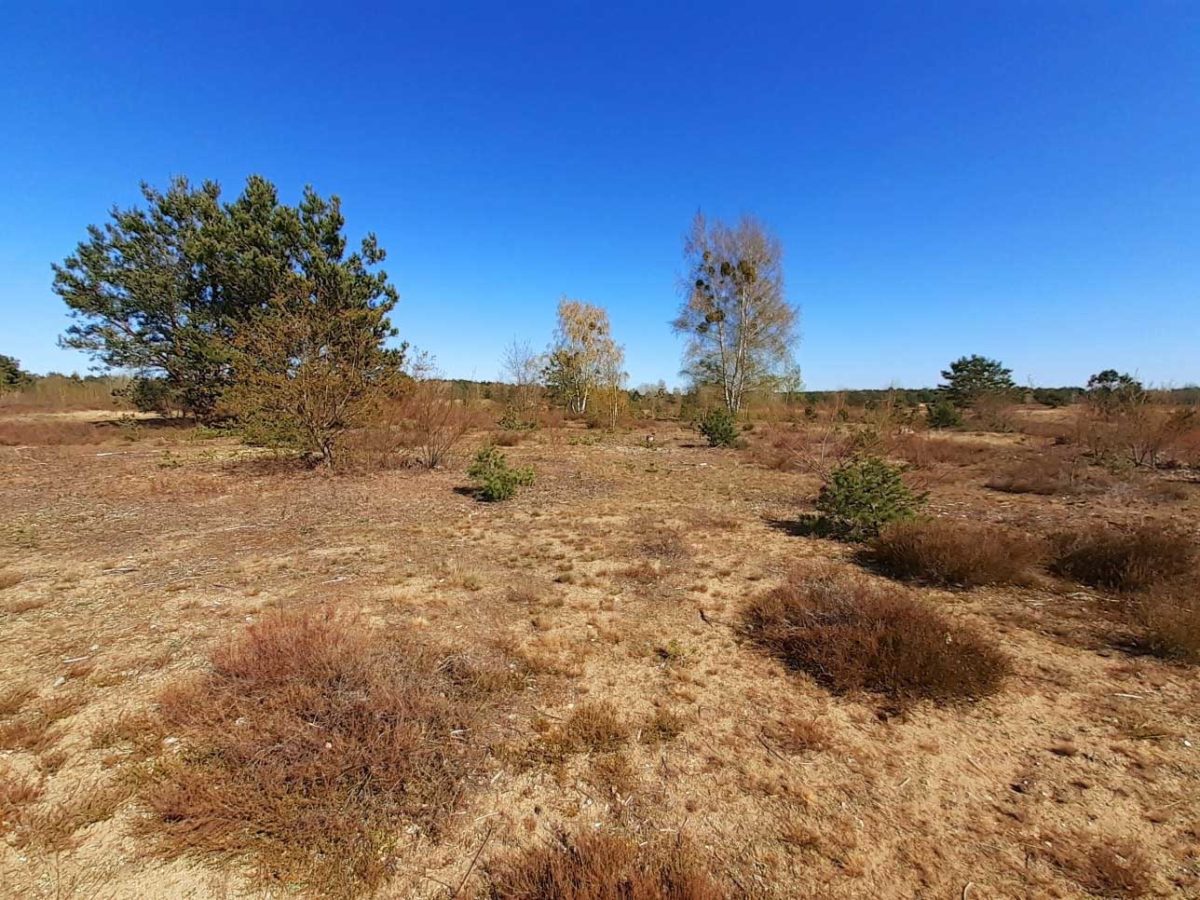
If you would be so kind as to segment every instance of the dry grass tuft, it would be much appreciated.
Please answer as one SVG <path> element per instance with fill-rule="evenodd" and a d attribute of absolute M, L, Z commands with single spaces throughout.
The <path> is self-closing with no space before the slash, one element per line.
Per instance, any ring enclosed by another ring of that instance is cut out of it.
<path fill-rule="evenodd" d="M 986 483 L 987 488 L 1001 492 L 1047 496 L 1074 493 L 1086 486 L 1079 465 L 1072 461 L 1049 455 L 1039 455 L 1017 463 L 991 477 Z"/>
<path fill-rule="evenodd" d="M 24 576 L 21 572 L 3 570 L 5 571 L 0 571 L 0 590 L 4 590 L 13 587 L 21 582 Z"/>
<path fill-rule="evenodd" d="M 872 692 L 882 694 L 899 703 L 925 699 L 940 703 L 973 700 L 996 692 L 1010 667 L 1007 658 L 991 643 L 973 631 L 944 619 L 929 605 L 895 588 L 877 586 L 863 577 L 828 568 L 808 577 L 793 577 L 788 583 L 750 603 L 743 613 L 743 632 L 753 641 L 793 669 L 806 672 L 834 693 Z"/>
<path fill-rule="evenodd" d="M 1042 555 L 1041 544 L 1028 536 L 996 526 L 949 519 L 931 519 L 892 523 L 869 546 L 865 557 L 887 573 L 900 578 L 919 579 L 939 584 L 966 587 L 994 584 L 1020 584 L 1028 581 L 1031 567 L 1038 563 Z"/>
<path fill-rule="evenodd" d="M 631 839 L 603 832 L 572 835 L 559 834 L 553 846 L 533 848 L 508 860 L 494 860 L 486 866 L 484 896 L 492 900 L 723 900 L 731 895 L 698 861 L 690 847 L 681 840 L 655 842 L 641 846 Z"/>
<path fill-rule="evenodd" d="M 683 717 L 669 710 L 658 708 L 641 729 L 641 741 L 648 744 L 663 743 L 672 741 L 686 730 L 686 723 Z"/>
<path fill-rule="evenodd" d="M 1050 568 L 1055 574 L 1094 586 L 1124 592 L 1135 591 L 1164 583 L 1189 572 L 1194 564 L 1196 553 L 1193 543 L 1187 536 L 1160 523 L 1149 522 L 1132 528 L 1098 525 L 1085 530 L 1056 535 L 1053 540 L 1054 552 Z"/>
<path fill-rule="evenodd" d="M 19 684 L 6 688 L 0 695 L 0 716 L 11 716 L 19 713 L 26 703 L 35 696 L 36 691 L 27 685 Z"/>
<path fill-rule="evenodd" d="M 1148 652 L 1166 659 L 1187 663 L 1200 664 L 1200 576 L 1155 587 L 1129 604 L 1129 619 L 1139 631 L 1138 643 Z"/>
<path fill-rule="evenodd" d="M 28 847 L 44 851 L 63 851 L 72 849 L 77 843 L 77 832 L 89 826 L 110 819 L 136 790 L 132 783 L 122 778 L 106 784 L 79 784 L 71 796 L 43 809 L 23 814 L 13 842 L 19 847 Z"/>
<path fill-rule="evenodd" d="M 981 463 L 995 452 L 992 446 L 984 442 L 954 438 L 940 438 L 912 434 L 908 434 L 894 442 L 889 454 L 902 459 L 915 468 L 921 469 L 930 467 L 937 464 L 963 467 Z"/>
<path fill-rule="evenodd" d="M 24 807 L 38 800 L 42 794 L 42 787 L 38 781 L 18 774 L 7 766 L 0 769 L 0 835 L 16 826 L 20 823 Z"/>
<path fill-rule="evenodd" d="M 42 715 L 35 714 L 22 716 L 0 724 L 0 750 L 23 751 L 34 753 L 41 753 L 53 747 L 61 736 L 61 732 L 53 727 L 53 722 Z"/>
<path fill-rule="evenodd" d="M 553 742 L 566 752 L 606 752 L 619 749 L 629 737 L 629 728 L 621 719 L 615 706 L 607 701 L 585 702 L 576 707 L 553 737 Z"/>
<path fill-rule="evenodd" d="M 406 637 L 374 633 L 354 618 L 330 613 L 273 611 L 213 655 L 211 671 L 200 681 L 167 690 L 160 698 L 162 725 L 178 743 L 179 752 L 163 755 L 142 797 L 151 814 L 140 824 L 164 855 L 217 854 L 253 861 L 259 878 L 296 885 L 324 894 L 349 894 L 378 885 L 393 868 L 397 842 L 409 826 L 435 840 L 443 833 L 470 777 L 478 771 L 486 748 L 482 730 L 501 686 L 512 687 L 507 668 L 439 653 Z"/>
<path fill-rule="evenodd" d="M 1148 859 L 1138 845 L 1132 841 L 1117 839 L 1093 840 L 1084 834 L 1057 836 L 1038 845 L 1036 853 L 1091 894 L 1108 898 L 1136 898 L 1147 894 L 1151 890 L 1152 868 Z"/>

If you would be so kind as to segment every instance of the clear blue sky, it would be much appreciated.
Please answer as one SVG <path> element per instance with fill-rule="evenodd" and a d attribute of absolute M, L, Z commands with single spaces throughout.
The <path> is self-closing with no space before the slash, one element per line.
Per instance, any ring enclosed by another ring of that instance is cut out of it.
<path fill-rule="evenodd" d="M 0 346 L 35 371 L 86 369 L 86 357 L 54 346 L 67 321 L 49 271 L 113 205 L 134 203 L 141 179 L 162 186 L 173 173 L 218 180 L 235 195 L 247 173 L 263 173 L 294 201 L 305 183 L 342 197 L 352 236 L 373 229 L 389 253 L 387 268 L 403 297 L 394 319 L 404 337 L 432 353 L 450 376 L 495 378 L 502 346 L 514 335 L 545 345 L 561 293 L 607 306 L 634 382 L 677 379 L 680 345 L 666 326 L 678 303 L 682 234 L 697 208 L 717 217 L 758 214 L 783 240 L 789 297 L 802 308 L 801 365 L 809 388 L 930 385 L 950 358 L 975 352 L 1000 357 L 1022 382 L 1078 383 L 1102 367 L 1135 371 L 1149 382 L 1182 384 L 1200 377 L 1200 2 L 1035 2 L 706 4 L 340 3 L 93 3 L 6 3 L 0 10 Z"/>

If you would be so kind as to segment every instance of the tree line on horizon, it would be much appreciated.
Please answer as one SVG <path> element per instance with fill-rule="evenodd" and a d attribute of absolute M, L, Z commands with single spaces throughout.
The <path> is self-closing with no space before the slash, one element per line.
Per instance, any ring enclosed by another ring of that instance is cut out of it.
<path fill-rule="evenodd" d="M 338 435 L 372 418 L 382 403 L 436 374 L 431 358 L 400 341 L 390 318 L 399 296 L 382 265 L 387 255 L 372 232 L 351 249 L 338 196 L 324 198 L 307 186 L 295 207 L 282 202 L 274 184 L 254 174 L 236 198 L 224 201 L 219 184 L 175 178 L 164 192 L 143 183 L 144 207 L 112 208 L 107 223 L 89 226 L 86 239 L 54 269 L 54 290 L 66 304 L 74 321 L 59 342 L 87 353 L 104 368 L 133 373 L 123 392 L 139 409 L 180 412 L 205 423 L 230 418 L 278 443 L 299 445 L 332 465 Z M 702 395 L 734 420 L 752 396 L 778 396 L 809 406 L 836 392 L 805 392 L 794 357 L 799 311 L 785 296 L 781 242 L 752 216 L 730 224 L 696 215 L 682 245 L 687 270 L 680 285 L 682 301 L 670 328 L 684 339 L 682 371 L 692 386 L 683 394 Z M 623 407 L 665 390 L 665 385 L 628 389 L 623 347 L 616 341 L 605 309 L 565 295 L 558 303 L 556 331 L 545 353 L 515 339 L 505 352 L 502 366 L 510 388 L 508 424 L 520 428 L 544 395 L 573 416 L 603 416 L 613 428 Z M 942 372 L 943 384 L 935 389 L 848 392 L 866 406 L 886 394 L 908 405 L 925 405 L 942 424 L 950 423 L 984 397 L 1016 397 L 1020 392 L 1002 363 L 980 356 L 963 356 Z M 1135 389 L 1132 377 L 1108 370 L 1095 376 L 1086 388 L 1032 389 L 1032 400 L 1053 405 L 1069 403 L 1087 391 Z M 0 357 L 0 388 L 18 388 L 30 379 L 12 357 Z"/>

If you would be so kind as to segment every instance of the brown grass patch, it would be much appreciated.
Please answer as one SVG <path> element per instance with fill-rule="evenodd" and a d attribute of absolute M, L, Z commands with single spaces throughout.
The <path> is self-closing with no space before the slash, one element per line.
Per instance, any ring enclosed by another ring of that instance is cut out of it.
<path fill-rule="evenodd" d="M 1019 462 L 992 476 L 986 483 L 986 487 L 1000 492 L 1046 496 L 1075 493 L 1090 485 L 1095 484 L 1095 478 L 1086 478 L 1082 467 L 1074 461 L 1051 455 L 1040 455 Z"/>
<path fill-rule="evenodd" d="M 1110 898 L 1116 897 L 1129 898 L 1141 897 L 1150 891 L 1152 879 L 1152 868 L 1148 859 L 1138 845 L 1132 841 L 1121 839 L 1093 839 L 1081 834 L 1054 836 L 1037 845 L 1035 853 L 1093 895 Z"/>
<path fill-rule="evenodd" d="M 18 774 L 6 766 L 0 770 L 0 835 L 18 824 L 24 807 L 38 800 L 42 794 L 42 787 L 37 780 Z"/>
<path fill-rule="evenodd" d="M 1194 577 L 1153 588 L 1129 604 L 1129 617 L 1139 632 L 1138 643 L 1148 652 L 1166 659 L 1200 665 L 1200 578 Z"/>
<path fill-rule="evenodd" d="M 1028 581 L 1031 567 L 1039 561 L 1043 552 L 1040 543 L 1031 537 L 997 526 L 941 518 L 892 523 L 870 544 L 865 557 L 888 574 L 902 578 L 920 579 L 939 584 L 966 587 L 994 584 L 1020 584 Z"/>
<path fill-rule="evenodd" d="M 657 709 L 641 730 L 641 742 L 646 743 L 664 743 L 673 740 L 686 730 L 686 722 L 682 717 L 667 709 Z"/>
<path fill-rule="evenodd" d="M 373 632 L 354 618 L 331 612 L 272 612 L 213 654 L 211 671 L 199 681 L 167 690 L 160 698 L 162 725 L 178 740 L 179 754 L 163 755 L 143 798 L 151 813 L 142 824 L 164 855 L 213 854 L 248 859 L 261 879 L 298 885 L 326 894 L 347 894 L 378 885 L 394 867 L 396 846 L 407 825 L 437 840 L 486 752 L 485 718 L 513 677 L 505 666 L 445 654 L 403 636 Z"/>
<path fill-rule="evenodd" d="M 75 420 L 38 420 L 0 420 L 0 446 L 58 446 L 99 444 L 111 438 L 117 433 L 112 430 L 98 427 L 88 422 Z"/>
<path fill-rule="evenodd" d="M 629 737 L 629 728 L 621 719 L 615 706 L 607 701 L 584 702 L 575 708 L 554 737 L 553 742 L 567 752 L 604 752 L 619 749 Z"/>
<path fill-rule="evenodd" d="M 13 685 L 0 692 L 0 716 L 11 716 L 19 713 L 26 703 L 35 696 L 36 691 L 27 685 Z"/>
<path fill-rule="evenodd" d="M 742 630 L 754 642 L 793 669 L 805 672 L 836 694 L 869 692 L 882 694 L 900 703 L 923 699 L 941 703 L 976 699 L 996 692 L 1009 669 L 1008 659 L 990 642 L 971 630 L 946 620 L 929 605 L 893 587 L 879 587 L 863 577 L 826 568 L 811 576 L 793 577 L 788 583 L 750 603 L 743 613 Z"/>
<path fill-rule="evenodd" d="M 1185 535 L 1161 523 L 1149 522 L 1135 527 L 1099 525 L 1084 530 L 1056 535 L 1053 540 L 1054 550 L 1050 568 L 1055 574 L 1094 586 L 1124 592 L 1133 591 L 1164 583 L 1191 570 L 1196 554 L 1192 541 Z"/>
<path fill-rule="evenodd" d="M 485 868 L 484 896 L 492 900 L 718 900 L 732 896 L 698 861 L 690 846 L 681 839 L 654 842 L 641 846 L 631 839 L 603 832 L 574 835 L 558 834 L 553 845 L 531 849 L 510 859 L 492 861 Z"/>
<path fill-rule="evenodd" d="M 995 453 L 995 446 L 979 441 L 932 437 L 915 434 L 907 434 L 896 440 L 890 449 L 890 454 L 904 460 L 915 468 L 927 468 L 937 464 L 963 467 L 981 463 Z"/>
<path fill-rule="evenodd" d="M 23 579 L 23 574 L 15 571 L 0 571 L 0 590 L 5 590 L 19 584 Z"/>
<path fill-rule="evenodd" d="M 60 851 L 72 849 L 77 844 L 77 832 L 91 825 L 110 819 L 136 790 L 129 780 L 119 779 L 105 784 L 91 784 L 79 785 L 71 796 L 44 808 L 23 815 L 15 836 L 15 845 L 46 851 Z"/>
<path fill-rule="evenodd" d="M 61 736 L 61 732 L 52 727 L 53 723 L 48 719 L 39 715 L 26 715 L 0 724 L 0 750 L 21 751 L 40 753 L 53 747 Z"/>

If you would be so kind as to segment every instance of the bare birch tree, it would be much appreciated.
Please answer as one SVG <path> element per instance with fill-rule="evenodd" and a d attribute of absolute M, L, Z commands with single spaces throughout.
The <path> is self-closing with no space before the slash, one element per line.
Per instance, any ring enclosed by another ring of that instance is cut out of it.
<path fill-rule="evenodd" d="M 586 413 L 589 400 L 596 389 L 603 382 L 605 373 L 620 368 L 623 361 L 623 351 L 613 339 L 607 313 L 602 307 L 563 297 L 558 304 L 558 323 L 554 342 L 547 356 L 545 379 L 551 394 L 563 401 L 571 412 L 578 415 Z"/>
<path fill-rule="evenodd" d="M 756 219 L 744 217 L 733 227 L 721 222 L 708 223 L 698 212 L 683 246 L 689 269 L 682 285 L 685 300 L 672 328 L 689 339 L 685 351 L 685 372 L 700 384 L 716 384 L 721 390 L 725 405 L 731 413 L 738 413 L 749 390 L 774 390 L 778 380 L 794 370 L 792 350 L 797 340 L 798 311 L 786 300 L 783 281 L 781 244 Z"/>

